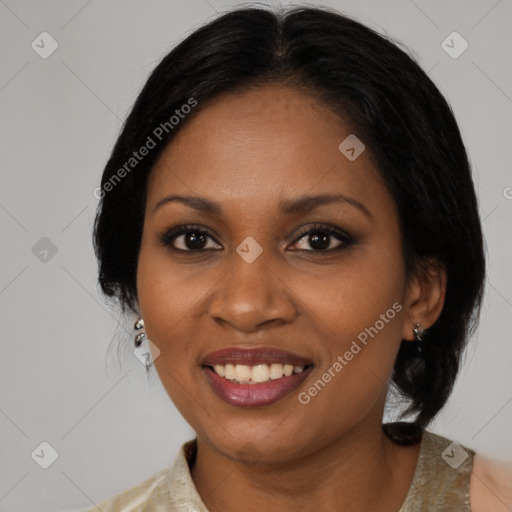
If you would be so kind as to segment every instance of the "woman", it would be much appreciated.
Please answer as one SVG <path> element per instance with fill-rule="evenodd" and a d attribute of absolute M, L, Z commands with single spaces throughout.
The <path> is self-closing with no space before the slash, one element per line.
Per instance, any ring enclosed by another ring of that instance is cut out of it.
<path fill-rule="evenodd" d="M 197 511 L 308 510 L 381 511 L 508 510 L 512 503 L 511 475 L 478 457 L 470 450 L 425 429 L 448 399 L 465 345 L 478 317 L 485 273 L 482 234 L 469 164 L 459 130 L 447 102 L 419 66 L 397 46 L 357 22 L 327 9 L 297 8 L 280 14 L 262 9 L 244 9 L 225 14 L 190 35 L 161 61 L 150 77 L 130 113 L 103 174 L 94 238 L 102 290 L 119 301 L 123 311 L 137 313 L 135 343 L 150 365 L 150 353 L 165 390 L 198 436 L 183 446 L 174 463 L 141 484 L 97 505 L 102 510 L 182 510 Z M 401 393 L 412 421 L 382 425 L 387 392 Z"/>

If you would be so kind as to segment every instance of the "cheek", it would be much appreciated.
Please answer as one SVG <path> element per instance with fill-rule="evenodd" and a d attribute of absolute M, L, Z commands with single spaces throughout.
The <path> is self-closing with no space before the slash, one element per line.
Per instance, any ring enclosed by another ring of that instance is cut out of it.
<path fill-rule="evenodd" d="M 137 289 L 141 313 L 147 321 L 148 328 L 159 335 L 154 337 L 164 342 L 171 339 L 172 334 L 169 330 L 175 325 L 178 329 L 178 322 L 194 312 L 194 307 L 208 291 L 211 286 L 207 279 L 194 279 L 192 272 L 192 266 L 182 265 L 175 265 L 166 250 L 160 247 L 156 247 L 143 238 L 139 257 L 137 273 Z M 169 331 L 169 339 L 162 336 Z"/>
<path fill-rule="evenodd" d="M 166 360 L 168 351 L 177 345 L 171 342 L 176 335 L 175 331 L 186 313 L 191 307 L 190 303 L 193 299 L 193 291 L 184 293 L 183 286 L 179 277 L 179 273 L 170 271 L 169 262 L 162 257 L 162 251 L 153 248 L 143 240 L 139 257 L 137 273 L 137 289 L 141 316 L 145 319 L 146 333 L 150 340 L 158 347 L 161 352 L 159 359 Z M 157 360 L 156 365 L 161 362 Z"/>
<path fill-rule="evenodd" d="M 378 322 L 378 328 L 393 338 L 401 332 L 399 311 L 402 307 L 396 306 L 393 310 L 393 304 L 401 305 L 404 296 L 405 280 L 400 254 L 396 247 L 390 246 L 386 248 L 366 249 L 355 251 L 340 264 L 324 272 L 318 272 L 313 275 L 301 275 L 292 285 L 294 294 L 306 304 L 309 311 L 313 313 L 311 320 L 317 323 L 322 333 L 331 339 L 330 346 L 332 350 L 336 349 L 336 340 L 355 340 L 359 334 Z M 382 328 L 381 314 L 385 316 L 385 329 Z"/>
<path fill-rule="evenodd" d="M 308 310 L 312 312 L 309 319 L 316 324 L 319 350 L 323 350 L 325 356 L 317 372 L 314 388 L 305 388 L 304 402 L 308 401 L 318 414 L 334 404 L 344 410 L 350 410 L 355 416 L 364 415 L 385 391 L 401 341 L 405 279 L 399 244 L 394 243 L 383 243 L 375 249 L 356 252 L 334 271 L 326 275 L 300 279 L 293 291 L 304 299 Z"/>
<path fill-rule="evenodd" d="M 179 399 L 181 386 L 186 382 L 185 388 L 196 381 L 197 375 L 193 372 L 197 370 L 200 340 L 204 341 L 204 333 L 200 331 L 200 322 L 205 313 L 205 301 L 215 284 L 220 278 L 216 272 L 198 271 L 186 266 L 173 264 L 164 250 L 152 247 L 143 241 L 139 257 L 137 276 L 137 288 L 141 315 L 145 321 L 147 337 L 160 349 L 160 355 L 155 361 L 155 366 L 172 399 Z"/>
<path fill-rule="evenodd" d="M 145 322 L 145 330 L 148 337 L 160 350 L 160 354 L 154 361 L 154 367 L 171 400 L 189 423 L 194 426 L 193 401 L 189 398 L 198 394 L 194 388 L 196 379 L 190 362 L 195 360 L 194 345 L 194 335 L 197 323 L 193 321 L 194 308 L 207 289 L 206 285 L 199 283 L 189 286 L 190 281 L 184 280 L 180 272 L 172 270 L 168 259 L 162 258 L 160 251 L 141 245 L 137 274 L 137 285 L 140 313 Z"/>

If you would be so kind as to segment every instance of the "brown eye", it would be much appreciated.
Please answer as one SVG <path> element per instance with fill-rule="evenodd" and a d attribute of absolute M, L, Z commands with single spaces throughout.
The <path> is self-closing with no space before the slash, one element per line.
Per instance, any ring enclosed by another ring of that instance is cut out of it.
<path fill-rule="evenodd" d="M 209 239 L 213 241 L 213 239 L 208 231 L 192 226 L 180 226 L 180 227 L 169 230 L 163 233 L 160 237 L 160 243 L 165 246 L 177 251 L 190 252 L 206 251 L 207 250 L 216 249 L 216 241 L 213 245 L 208 246 Z"/>
<path fill-rule="evenodd" d="M 321 226 L 315 226 L 304 233 L 302 233 L 297 242 L 294 243 L 294 250 L 301 250 L 311 252 L 327 252 L 339 250 L 346 247 L 354 242 L 351 236 L 344 232 L 335 228 L 319 225 Z M 307 248 L 308 244 L 311 249 Z M 338 243 L 336 245 L 336 238 Z"/>

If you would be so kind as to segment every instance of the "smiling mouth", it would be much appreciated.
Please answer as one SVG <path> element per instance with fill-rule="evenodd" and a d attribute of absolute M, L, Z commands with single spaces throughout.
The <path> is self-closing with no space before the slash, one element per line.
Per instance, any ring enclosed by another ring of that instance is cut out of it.
<path fill-rule="evenodd" d="M 313 365 L 312 364 L 304 365 L 298 365 L 275 363 L 270 364 L 258 364 L 254 365 L 232 364 L 217 364 L 210 366 L 205 366 L 217 375 L 232 383 L 239 384 L 261 384 L 299 374 Z"/>
<path fill-rule="evenodd" d="M 201 365 L 204 377 L 212 390 L 219 398 L 231 405 L 242 407 L 258 407 L 270 405 L 293 393 L 311 373 L 314 366 L 312 361 L 300 355 L 284 350 L 269 346 L 232 346 L 211 353 L 204 358 Z"/>
<path fill-rule="evenodd" d="M 307 364 L 303 366 L 277 363 L 264 364 L 260 363 L 251 365 L 237 364 L 224 364 L 204 365 L 202 368 L 207 381 L 215 394 L 225 402 L 233 406 L 247 408 L 269 406 L 295 392 L 313 370 L 313 364 Z"/>

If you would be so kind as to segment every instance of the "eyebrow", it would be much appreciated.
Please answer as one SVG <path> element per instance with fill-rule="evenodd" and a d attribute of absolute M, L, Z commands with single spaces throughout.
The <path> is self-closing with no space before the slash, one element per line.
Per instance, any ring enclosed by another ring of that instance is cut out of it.
<path fill-rule="evenodd" d="M 358 209 L 368 217 L 372 217 L 371 213 L 363 204 L 356 200 L 341 194 L 324 194 L 322 195 L 305 195 L 290 199 L 280 201 L 279 206 L 279 212 L 288 215 L 302 213 L 307 213 L 324 205 L 340 202 L 348 204 Z M 173 202 L 177 202 L 203 213 L 211 215 L 221 216 L 223 212 L 221 207 L 218 203 L 202 197 L 177 195 L 171 195 L 165 197 L 158 202 L 153 209 L 153 213 L 165 205 Z"/>

